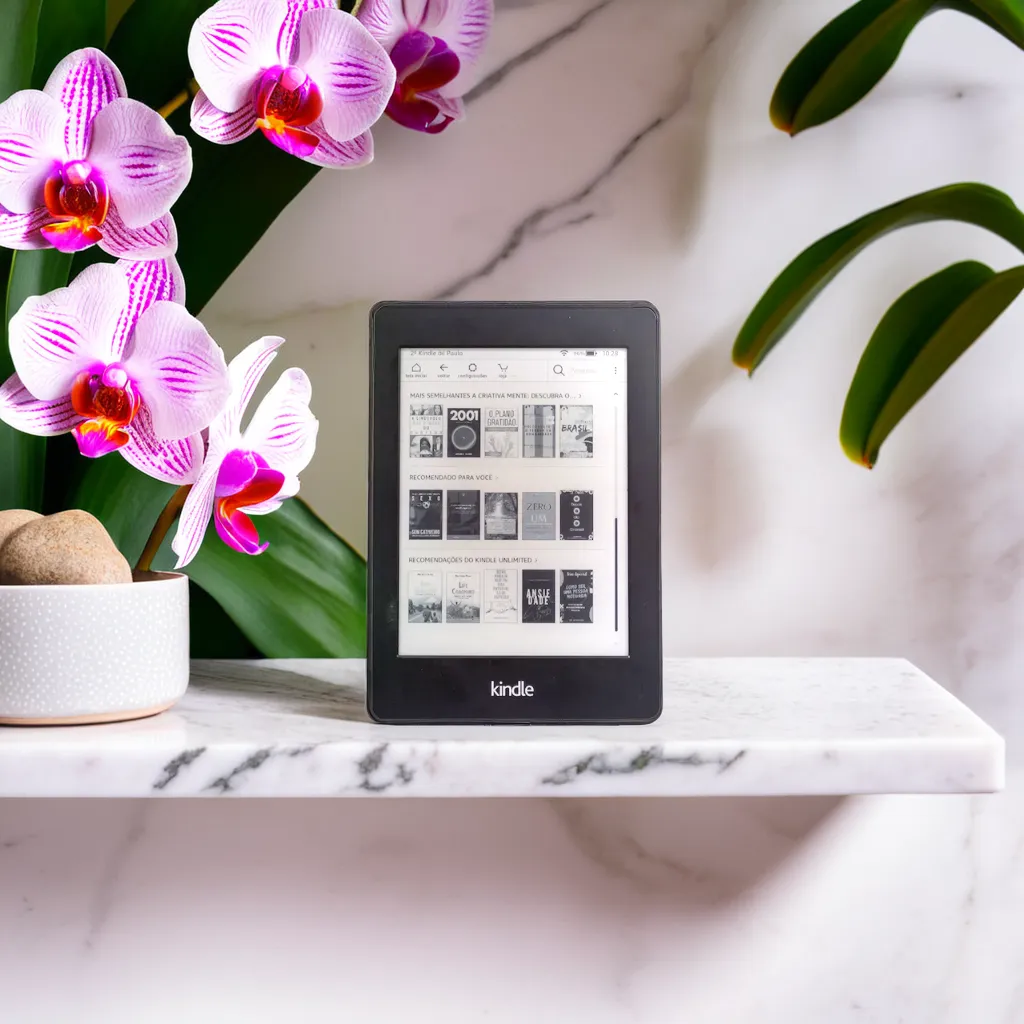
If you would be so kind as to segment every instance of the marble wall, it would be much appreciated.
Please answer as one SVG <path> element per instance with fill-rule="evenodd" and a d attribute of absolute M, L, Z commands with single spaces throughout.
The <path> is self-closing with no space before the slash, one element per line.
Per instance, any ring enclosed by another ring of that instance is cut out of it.
<path fill-rule="evenodd" d="M 783 263 L 809 241 L 865 211 L 926 187 L 961 180 L 984 180 L 1024 199 L 1024 55 L 959 14 L 938 13 L 915 31 L 892 75 L 852 114 L 791 141 L 768 124 L 770 89 L 787 61 L 843 0 L 552 0 L 504 5 L 466 124 L 433 139 L 382 126 L 371 169 L 318 177 L 265 237 L 207 310 L 210 329 L 233 352 L 260 333 L 285 333 L 291 360 L 312 372 L 322 443 L 304 488 L 314 506 L 359 547 L 365 542 L 365 314 L 378 298 L 650 298 L 663 311 L 665 607 L 667 654 L 899 654 L 913 659 L 1008 736 L 1009 791 L 996 797 L 656 801 L 120 802 L 0 803 L 0 965 L 6 1021 L 21 1022 L 321 1021 L 758 1022 L 786 1024 L 1011 1024 L 1024 1021 L 1024 823 L 1016 740 L 1024 733 L 1024 641 L 1014 635 L 1024 612 L 1024 450 L 1021 446 L 1024 304 L 1013 307 L 899 428 L 871 474 L 845 461 L 836 438 L 843 397 L 864 342 L 886 306 L 915 281 L 959 258 L 1013 265 L 1011 248 L 968 226 L 926 225 L 883 240 L 841 276 L 751 383 L 729 365 L 729 344 L 745 313 Z"/>

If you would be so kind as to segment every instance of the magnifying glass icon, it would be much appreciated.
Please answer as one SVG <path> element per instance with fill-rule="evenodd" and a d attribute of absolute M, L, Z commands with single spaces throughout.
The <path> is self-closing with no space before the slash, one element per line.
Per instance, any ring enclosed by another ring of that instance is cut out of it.
<path fill-rule="evenodd" d="M 564 370 L 561 364 L 554 364 L 553 369 L 553 373 L 564 376 Z"/>

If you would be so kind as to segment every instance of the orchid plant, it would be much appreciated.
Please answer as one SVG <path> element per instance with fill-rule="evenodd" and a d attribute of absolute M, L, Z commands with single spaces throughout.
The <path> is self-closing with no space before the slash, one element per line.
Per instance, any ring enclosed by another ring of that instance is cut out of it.
<path fill-rule="evenodd" d="M 312 385 L 302 369 L 286 369 L 245 420 L 258 388 L 284 339 L 261 337 L 230 361 L 186 303 L 185 277 L 177 259 L 180 224 L 187 224 L 193 272 L 196 241 L 202 240 L 205 265 L 217 262 L 216 225 L 171 213 L 196 171 L 203 194 L 223 194 L 222 208 L 231 216 L 231 181 L 272 171 L 289 179 L 277 194 L 267 180 L 268 205 L 277 210 L 320 168 L 354 168 L 373 160 L 372 128 L 382 116 L 425 134 L 438 134 L 465 117 L 462 96 L 491 29 L 494 0 L 367 0 L 350 12 L 333 0 L 186 0 L 170 13 L 164 0 L 135 0 L 106 47 L 89 35 L 53 69 L 31 68 L 31 54 L 48 52 L 46 7 L 36 23 L 37 0 L 7 0 L 16 7 L 8 35 L 0 39 L 0 155 L 0 282 L 7 277 L 7 380 L 0 387 L 0 462 L 8 466 L 2 507 L 95 508 L 124 547 L 139 527 L 119 520 L 121 502 L 152 508 L 156 521 L 137 558 L 137 570 L 151 569 L 168 537 L 177 568 L 200 566 L 210 522 L 225 550 L 250 557 L 263 554 L 271 543 L 253 519 L 279 510 L 299 493 L 299 477 L 314 455 L 318 423 L 310 407 Z M 260 628 L 245 557 L 198 577 L 247 637 L 266 654 L 354 653 L 335 637 Z M 275 560 L 269 585 L 299 595 L 293 620 L 313 619 L 329 600 L 350 602 L 349 614 L 363 618 L 362 600 L 337 579 L 314 580 L 313 569 Z M 349 565 L 359 559 L 310 512 L 300 512 L 276 538 L 298 529 L 302 546 Z M 28 436 L 72 439 L 71 450 L 97 468 L 118 463 L 130 472 L 69 472 L 61 442 L 19 442 Z M 106 0 L 81 0 L 81 24 L 102 24 Z M 181 48 L 142 46 L 159 23 Z M 187 53 L 188 79 L 158 98 L 152 87 L 159 79 L 173 84 Z M 310 172 L 294 176 L 261 152 L 301 162 Z M 229 255 L 216 273 L 221 282 L 241 256 Z M 190 18 L 184 35 L 168 22 L 180 14 Z M 203 273 L 203 298 L 212 293 Z"/>

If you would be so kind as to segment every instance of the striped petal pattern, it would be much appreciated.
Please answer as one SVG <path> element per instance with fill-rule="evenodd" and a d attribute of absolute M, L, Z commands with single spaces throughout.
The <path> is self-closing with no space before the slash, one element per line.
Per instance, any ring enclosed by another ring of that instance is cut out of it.
<path fill-rule="evenodd" d="M 38 400 L 26 388 L 18 375 L 14 373 L 0 388 L 0 420 L 17 430 L 39 436 L 50 436 L 66 433 L 82 422 L 83 418 L 76 413 L 68 396 L 49 401 Z"/>
<path fill-rule="evenodd" d="M 162 481 L 180 486 L 194 481 L 202 464 L 204 444 L 201 435 L 195 434 L 173 441 L 159 439 L 154 432 L 151 415 L 147 407 L 143 406 L 133 423 L 128 443 L 120 449 L 121 455 L 132 465 L 148 476 Z"/>
<path fill-rule="evenodd" d="M 114 100 L 128 96 L 122 75 L 114 63 L 97 48 L 85 48 L 69 54 L 52 72 L 43 91 L 59 102 L 66 112 L 64 139 L 67 156 L 71 159 L 83 159 L 88 155 L 91 142 L 93 121 L 101 109 Z"/>
<path fill-rule="evenodd" d="M 191 316 L 183 306 L 175 302 L 157 301 L 143 312 L 136 325 L 124 366 L 129 377 L 137 383 L 152 416 L 153 429 L 159 437 L 172 440 L 184 438 L 205 428 L 224 407 L 230 393 L 229 379 L 223 353 L 198 320 Z"/>
<path fill-rule="evenodd" d="M 115 329 L 112 347 L 113 358 L 120 360 L 123 355 L 140 316 L 154 303 L 160 301 L 174 302 L 185 305 L 185 285 L 183 276 L 176 260 L 171 257 L 166 259 L 128 263 L 123 265 L 122 269 L 129 288 L 128 300 L 122 309 Z"/>

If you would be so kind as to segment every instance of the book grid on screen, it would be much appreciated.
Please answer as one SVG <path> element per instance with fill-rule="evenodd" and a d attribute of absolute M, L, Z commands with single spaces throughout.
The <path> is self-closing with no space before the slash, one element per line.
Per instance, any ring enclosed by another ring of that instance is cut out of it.
<path fill-rule="evenodd" d="M 403 383 L 402 521 L 407 524 L 400 539 L 401 605 L 400 654 L 626 653 L 625 606 L 625 353 L 598 365 L 594 378 L 561 382 L 562 363 L 554 363 L 556 381 L 473 382 L 440 373 Z"/>

